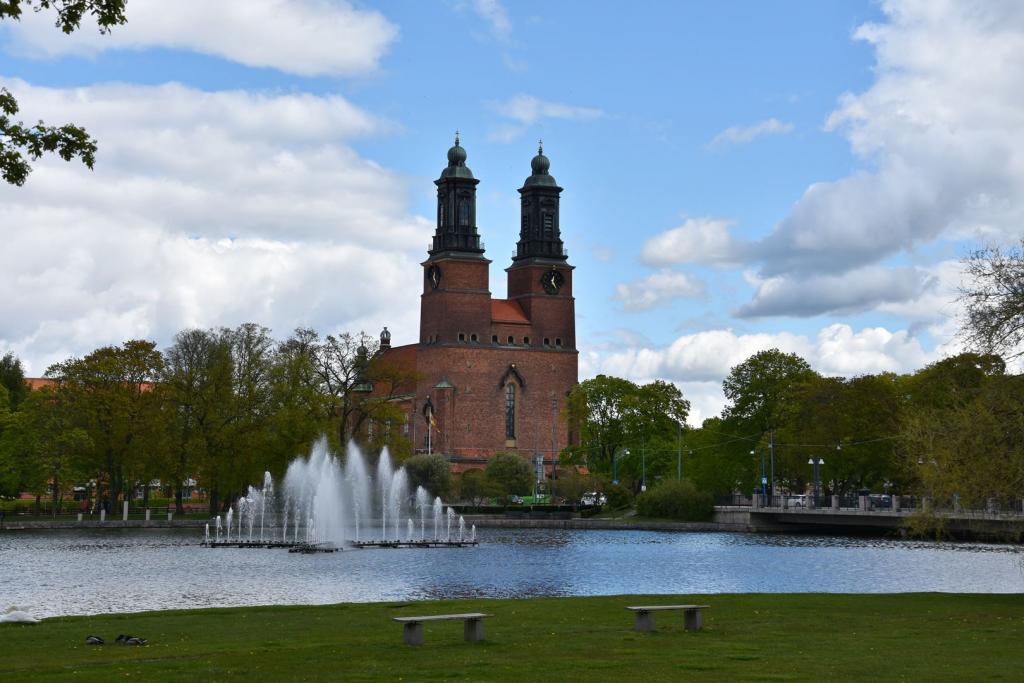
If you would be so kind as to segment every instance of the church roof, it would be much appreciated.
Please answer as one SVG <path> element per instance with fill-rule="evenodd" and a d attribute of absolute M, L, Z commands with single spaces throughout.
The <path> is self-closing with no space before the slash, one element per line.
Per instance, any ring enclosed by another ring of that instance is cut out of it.
<path fill-rule="evenodd" d="M 491 317 L 493 322 L 514 323 L 523 323 L 528 324 L 529 320 L 518 303 L 512 300 L 505 300 L 491 299 Z"/>

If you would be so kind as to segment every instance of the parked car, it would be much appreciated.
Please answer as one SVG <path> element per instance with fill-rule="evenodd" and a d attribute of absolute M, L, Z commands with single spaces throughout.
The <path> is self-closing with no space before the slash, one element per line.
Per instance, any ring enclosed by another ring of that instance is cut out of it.
<path fill-rule="evenodd" d="M 806 495 L 794 495 L 786 497 L 786 507 L 799 507 L 801 508 L 806 507 Z"/>
<path fill-rule="evenodd" d="M 580 505 L 587 506 L 599 506 L 608 503 L 605 494 L 598 492 L 585 492 L 580 499 Z"/>

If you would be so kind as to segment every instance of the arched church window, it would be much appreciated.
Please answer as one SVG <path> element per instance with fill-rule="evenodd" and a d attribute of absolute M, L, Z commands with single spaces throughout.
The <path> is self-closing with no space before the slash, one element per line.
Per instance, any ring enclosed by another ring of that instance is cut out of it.
<path fill-rule="evenodd" d="M 505 407 L 506 429 L 506 439 L 515 439 L 515 415 L 516 403 L 515 386 L 512 382 L 506 385 Z"/>
<path fill-rule="evenodd" d="M 459 226 L 470 226 L 470 209 L 469 202 L 464 198 L 459 200 Z"/>
<path fill-rule="evenodd" d="M 553 226 L 554 218 L 552 214 L 547 213 L 543 215 L 543 232 L 545 238 L 549 238 L 553 236 Z"/>

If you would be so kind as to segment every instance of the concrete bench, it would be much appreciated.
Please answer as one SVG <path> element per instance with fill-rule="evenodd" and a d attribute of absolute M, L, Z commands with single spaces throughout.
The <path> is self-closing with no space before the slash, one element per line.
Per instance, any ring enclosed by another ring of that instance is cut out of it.
<path fill-rule="evenodd" d="M 462 614 L 439 615 L 433 616 L 393 617 L 395 621 L 403 623 L 404 627 L 403 637 L 406 643 L 410 645 L 419 645 L 423 643 L 423 621 L 464 620 L 464 636 L 466 641 L 475 642 L 483 640 L 483 619 L 492 616 L 484 613 L 466 613 Z"/>
<path fill-rule="evenodd" d="M 630 606 L 625 609 L 636 612 L 635 631 L 648 632 L 655 630 L 655 623 L 654 612 L 668 610 L 682 610 L 684 614 L 684 626 L 686 630 L 700 630 L 702 626 L 702 610 L 710 607 L 706 605 L 662 605 L 658 606 Z"/>

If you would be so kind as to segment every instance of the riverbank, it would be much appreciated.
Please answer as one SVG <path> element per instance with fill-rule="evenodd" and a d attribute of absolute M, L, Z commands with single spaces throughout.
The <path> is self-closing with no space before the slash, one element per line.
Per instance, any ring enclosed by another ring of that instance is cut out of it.
<path fill-rule="evenodd" d="M 142 677 L 152 681 L 202 679 L 311 680 L 623 681 L 638 678 L 651 681 L 706 680 L 973 680 L 1018 678 L 1024 662 L 1019 644 L 1024 636 L 1024 595 L 887 594 L 883 595 L 800 594 L 587 597 L 354 604 L 175 611 L 54 618 L 33 626 L 0 625 L 0 678 L 7 680 L 106 680 Z M 464 643 L 460 622 L 427 624 L 423 647 L 404 646 L 400 626 L 391 617 L 480 611 L 494 616 L 486 621 L 484 642 Z M 686 632 L 677 612 L 657 615 L 658 632 L 635 633 L 627 604 L 708 604 L 703 631 Z M 112 641 L 122 632 L 150 639 L 146 647 L 117 646 Z M 85 646 L 86 635 L 104 636 L 106 646 Z"/>

